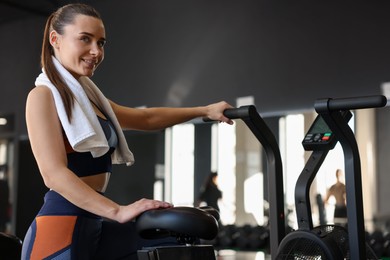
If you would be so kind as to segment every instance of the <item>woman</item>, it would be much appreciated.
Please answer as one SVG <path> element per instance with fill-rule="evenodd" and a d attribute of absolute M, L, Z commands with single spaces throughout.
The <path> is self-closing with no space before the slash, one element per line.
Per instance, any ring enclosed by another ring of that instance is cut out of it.
<path fill-rule="evenodd" d="M 212 207 L 218 211 L 220 211 L 219 207 L 218 202 L 222 197 L 222 191 L 219 189 L 217 184 L 218 174 L 217 172 L 211 172 L 207 178 L 201 190 L 200 196 L 199 197 L 199 201 L 204 202 L 209 206 Z"/>
<path fill-rule="evenodd" d="M 223 116 L 223 110 L 232 107 L 224 101 L 206 106 L 187 108 L 157 108 L 137 109 L 121 106 L 107 99 L 93 83 L 90 78 L 104 58 L 105 31 L 103 23 L 98 13 L 92 7 L 82 4 L 70 4 L 58 9 L 47 20 L 43 41 L 41 60 L 43 68 L 35 83 L 36 87 L 28 95 L 26 106 L 26 116 L 27 128 L 33 152 L 45 185 L 50 189 L 45 196 L 44 204 L 27 232 L 23 245 L 22 259 L 136 259 L 136 250 L 148 243 L 158 243 L 162 241 L 144 241 L 135 234 L 132 220 L 146 210 L 172 207 L 171 203 L 148 199 L 142 199 L 128 205 L 120 205 L 103 196 L 109 180 L 111 169 L 111 163 L 125 163 L 129 166 L 135 161 L 125 142 L 122 129 L 145 130 L 154 130 L 161 129 L 199 117 L 205 117 L 232 125 L 231 120 Z"/>

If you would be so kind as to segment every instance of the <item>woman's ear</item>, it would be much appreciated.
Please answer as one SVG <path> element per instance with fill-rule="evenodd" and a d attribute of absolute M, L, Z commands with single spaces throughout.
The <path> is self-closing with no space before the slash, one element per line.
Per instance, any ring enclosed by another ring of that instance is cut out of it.
<path fill-rule="evenodd" d="M 49 41 L 53 48 L 58 48 L 58 39 L 59 41 L 58 33 L 54 30 L 50 32 L 49 37 Z"/>

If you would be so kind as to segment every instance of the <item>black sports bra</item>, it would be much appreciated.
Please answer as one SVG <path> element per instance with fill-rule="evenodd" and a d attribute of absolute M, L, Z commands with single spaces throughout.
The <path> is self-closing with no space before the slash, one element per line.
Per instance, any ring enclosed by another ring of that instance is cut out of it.
<path fill-rule="evenodd" d="M 115 129 L 111 121 L 98 117 L 99 122 L 107 139 L 110 148 L 108 152 L 101 157 L 93 158 L 90 152 L 76 152 L 72 150 L 67 149 L 68 168 L 74 172 L 77 176 L 82 177 L 94 175 L 106 172 L 111 172 L 112 166 L 111 155 L 117 146 L 118 144 L 117 133 L 116 135 Z"/>

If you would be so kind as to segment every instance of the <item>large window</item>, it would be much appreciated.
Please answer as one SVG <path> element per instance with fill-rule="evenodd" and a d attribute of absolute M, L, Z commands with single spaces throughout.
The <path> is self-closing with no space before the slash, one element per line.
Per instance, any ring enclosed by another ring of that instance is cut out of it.
<path fill-rule="evenodd" d="M 304 151 L 301 144 L 304 134 L 304 118 L 301 114 L 299 115 L 291 115 L 281 118 L 279 127 L 280 131 L 280 138 L 279 136 L 280 144 L 280 150 L 282 155 L 284 178 L 284 188 L 286 196 L 285 204 L 290 205 L 294 205 L 294 198 L 295 184 L 297 179 L 303 168 L 304 164 Z"/>
<path fill-rule="evenodd" d="M 222 192 L 223 196 L 220 205 L 221 221 L 225 224 L 233 224 L 235 221 L 236 199 L 235 195 L 236 185 L 236 173 L 235 169 L 236 165 L 236 157 L 235 150 L 236 140 L 235 127 L 227 124 L 214 124 L 212 128 L 212 171 L 218 171 L 218 185 Z"/>
<path fill-rule="evenodd" d="M 166 130 L 166 158 L 165 160 L 167 165 L 166 188 L 166 199 L 170 201 L 175 205 L 185 205 L 189 206 L 193 205 L 194 199 L 193 195 L 194 193 L 194 126 L 191 124 L 181 124 Z"/>

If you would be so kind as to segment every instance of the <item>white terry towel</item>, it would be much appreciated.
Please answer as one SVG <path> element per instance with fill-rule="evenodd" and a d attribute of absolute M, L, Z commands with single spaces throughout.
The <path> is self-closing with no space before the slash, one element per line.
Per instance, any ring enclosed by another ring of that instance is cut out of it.
<path fill-rule="evenodd" d="M 118 138 L 118 146 L 112 155 L 112 162 L 116 164 L 126 163 L 128 165 L 134 164 L 134 157 L 132 153 L 129 149 L 122 130 L 108 100 L 95 84 L 87 77 L 81 77 L 77 80 L 63 67 L 57 59 L 53 57 L 53 62 L 55 66 L 67 85 L 73 93 L 75 98 L 74 106 L 72 112 L 72 120 L 69 122 L 62 99 L 56 87 L 49 80 L 43 68 L 41 73 L 37 78 L 35 82 L 35 86 L 46 86 L 52 91 L 58 115 L 67 138 L 72 148 L 77 152 L 90 152 L 94 158 L 99 157 L 108 152 L 109 146 L 96 114 L 90 102 L 91 99 L 102 111 L 114 125 Z"/>

